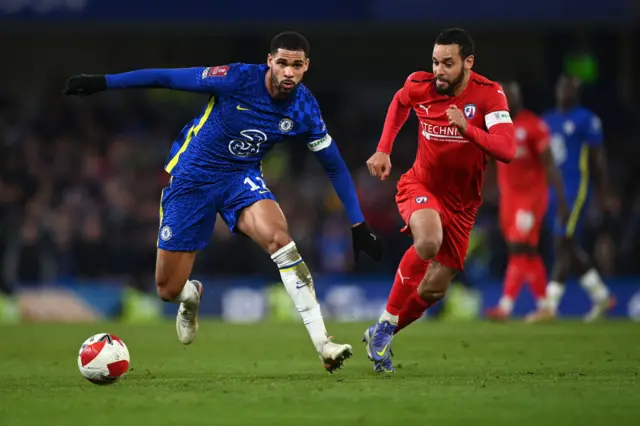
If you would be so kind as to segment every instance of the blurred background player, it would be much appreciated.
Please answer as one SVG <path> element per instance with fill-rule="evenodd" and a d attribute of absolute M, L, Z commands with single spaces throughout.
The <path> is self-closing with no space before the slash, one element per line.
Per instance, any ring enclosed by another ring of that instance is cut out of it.
<path fill-rule="evenodd" d="M 486 314 L 490 319 L 501 320 L 508 318 L 524 282 L 528 282 L 538 306 L 545 307 L 546 300 L 547 272 L 538 250 L 541 227 L 548 207 L 548 183 L 552 186 L 557 194 L 559 223 L 566 224 L 569 214 L 562 177 L 554 162 L 549 144 L 550 134 L 544 121 L 532 112 L 524 108 L 519 84 L 513 81 L 502 84 L 508 103 L 515 130 L 516 152 L 513 161 L 508 164 L 497 162 L 498 185 L 500 197 L 499 208 L 501 230 L 508 245 L 509 256 L 504 283 L 503 294 L 497 307 L 489 308 Z"/>
<path fill-rule="evenodd" d="M 388 110 L 383 131 L 376 152 L 367 162 L 371 174 L 385 181 L 391 172 L 390 152 L 397 134 L 413 109 L 419 120 L 419 139 L 417 156 L 413 166 L 398 182 L 396 200 L 401 215 L 406 224 L 402 231 L 412 234 L 413 243 L 400 262 L 386 308 L 376 324 L 366 329 L 364 337 L 367 353 L 374 364 L 374 372 L 393 373 L 391 358 L 391 342 L 394 334 L 424 315 L 426 310 L 444 297 L 452 279 L 463 267 L 478 207 L 481 203 L 481 188 L 489 155 L 503 162 L 510 162 L 515 154 L 514 131 L 505 96 L 499 85 L 472 71 L 474 60 L 474 42 L 463 29 L 448 29 L 439 34 L 435 41 L 432 58 L 433 73 L 419 71 L 410 75 L 395 95 Z"/>
<path fill-rule="evenodd" d="M 556 248 L 555 263 L 547 290 L 548 304 L 529 317 L 530 321 L 546 320 L 555 318 L 562 297 L 565 291 L 565 283 L 569 273 L 577 273 L 581 285 L 588 293 L 592 302 L 592 309 L 585 317 L 585 321 L 592 321 L 603 316 L 615 302 L 587 252 L 580 246 L 581 234 L 586 209 L 590 202 L 594 183 L 597 194 L 596 200 L 603 206 L 610 197 L 607 179 L 606 161 L 601 122 L 593 112 L 579 104 L 581 84 L 577 78 L 561 75 L 558 79 L 556 87 L 556 108 L 542 115 L 551 132 L 551 148 L 554 159 L 562 174 L 566 194 L 571 210 L 566 224 L 555 221 L 554 226 L 554 234 L 556 238 Z M 558 195 L 551 192 L 551 206 L 558 205 Z"/>
<path fill-rule="evenodd" d="M 233 64 L 221 66 L 175 69 L 149 69 L 111 75 L 78 75 L 68 81 L 65 93 L 71 95 L 88 95 L 105 90 L 136 88 L 164 88 L 210 94 L 209 101 L 201 115 L 185 126 L 172 148 L 165 170 L 171 175 L 170 185 L 162 191 L 156 270 L 157 293 L 162 300 L 180 304 L 176 322 L 179 341 L 189 345 L 195 338 L 198 326 L 198 310 L 203 289 L 201 282 L 189 280 L 196 252 L 207 246 L 218 213 L 232 231 L 247 236 L 269 253 L 279 269 L 283 283 L 301 316 L 315 347 L 327 370 L 333 372 L 353 351 L 350 345 L 333 343 L 328 336 L 310 273 L 289 233 L 287 222 L 262 176 L 261 161 L 267 151 L 289 136 L 304 135 L 309 148 L 325 168 L 346 210 L 352 225 L 354 255 L 357 259 L 361 249 L 378 261 L 381 257 L 382 246 L 365 223 L 350 174 L 323 121 L 317 101 L 301 81 L 309 66 L 309 43 L 302 35 L 289 31 L 273 37 L 266 64 Z"/>

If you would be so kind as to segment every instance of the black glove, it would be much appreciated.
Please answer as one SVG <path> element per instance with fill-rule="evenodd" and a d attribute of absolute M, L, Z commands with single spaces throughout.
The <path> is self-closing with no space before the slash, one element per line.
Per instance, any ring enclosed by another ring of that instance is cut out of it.
<path fill-rule="evenodd" d="M 67 81 L 64 93 L 66 95 L 73 95 L 82 96 L 91 95 L 95 93 L 103 91 L 107 89 L 106 77 L 103 75 L 91 75 L 82 74 L 73 76 Z"/>
<path fill-rule="evenodd" d="M 372 233 L 366 222 L 363 222 L 358 225 L 351 228 L 352 232 L 353 250 L 355 262 L 359 260 L 360 251 L 362 250 L 372 258 L 375 262 L 379 262 L 382 258 L 383 247 L 378 237 Z"/>

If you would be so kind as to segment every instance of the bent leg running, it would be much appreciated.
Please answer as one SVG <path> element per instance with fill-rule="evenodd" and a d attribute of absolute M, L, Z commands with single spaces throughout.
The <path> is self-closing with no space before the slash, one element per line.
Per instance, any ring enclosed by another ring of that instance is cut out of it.
<path fill-rule="evenodd" d="M 416 291 L 413 292 L 399 316 L 398 331 L 423 316 L 426 310 L 445 297 L 452 280 L 458 272 L 463 270 L 469 244 L 469 240 L 475 220 L 476 209 L 459 210 L 454 213 L 446 209 L 442 209 L 440 214 L 444 223 L 442 243 L 427 273 L 422 279 Z"/>
<path fill-rule="evenodd" d="M 428 270 L 430 261 L 436 256 L 442 244 L 443 238 L 443 229 L 440 214 L 440 205 L 436 198 L 431 194 L 419 183 L 413 183 L 407 184 L 401 184 L 399 193 L 397 197 L 398 207 L 407 224 L 403 231 L 411 234 L 414 240 L 412 245 L 407 251 L 400 262 L 388 300 L 387 306 L 376 324 L 371 326 L 365 330 L 363 340 L 366 345 L 367 356 L 373 361 L 374 372 L 382 373 L 393 373 L 393 369 L 390 357 L 391 353 L 391 341 L 398 328 L 398 324 L 401 313 L 406 307 Z"/>
<path fill-rule="evenodd" d="M 162 300 L 180 304 L 176 320 L 176 328 L 179 340 L 185 345 L 194 342 L 198 328 L 198 313 L 203 287 L 199 281 L 190 281 L 189 277 L 192 271 L 196 251 L 206 247 L 215 225 L 216 211 L 211 199 L 211 184 L 193 182 L 172 178 L 169 186 L 163 189 L 160 210 L 160 222 L 155 277 L 157 293 Z"/>
<path fill-rule="evenodd" d="M 287 222 L 278 204 L 272 199 L 261 199 L 243 209 L 239 215 L 235 227 L 238 231 L 252 239 L 269 254 L 279 269 L 282 281 L 303 321 L 316 350 L 328 371 L 332 372 L 341 367 L 344 361 L 352 355 L 352 349 L 350 345 L 342 345 L 331 342 L 326 329 L 322 315 L 321 309 L 316 297 L 313 280 L 309 271 L 289 233 Z"/>

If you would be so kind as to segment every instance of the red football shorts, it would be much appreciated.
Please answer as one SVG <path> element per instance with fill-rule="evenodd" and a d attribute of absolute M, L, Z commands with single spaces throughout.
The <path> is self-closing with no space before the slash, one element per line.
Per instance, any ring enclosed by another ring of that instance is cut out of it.
<path fill-rule="evenodd" d="M 469 244 L 469 239 L 474 225 L 477 208 L 455 211 L 447 209 L 426 187 L 422 182 L 403 176 L 398 183 L 397 188 L 396 202 L 401 216 L 407 225 L 401 231 L 411 234 L 409 219 L 414 212 L 424 209 L 432 209 L 440 214 L 443 230 L 443 241 L 438 253 L 434 260 L 447 267 L 458 270 L 463 270 Z"/>
<path fill-rule="evenodd" d="M 519 243 L 534 246 L 538 246 L 542 225 L 548 204 L 542 198 L 528 199 L 502 199 L 500 202 L 499 208 L 500 222 L 501 230 L 505 239 L 509 243 Z"/>

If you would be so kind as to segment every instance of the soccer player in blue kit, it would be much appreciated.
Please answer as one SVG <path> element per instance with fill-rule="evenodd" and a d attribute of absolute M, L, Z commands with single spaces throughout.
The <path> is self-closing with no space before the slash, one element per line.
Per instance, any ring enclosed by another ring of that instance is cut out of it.
<path fill-rule="evenodd" d="M 593 190 L 597 189 L 600 201 L 608 199 L 608 189 L 606 164 L 601 121 L 593 112 L 579 104 L 581 85 L 578 79 L 563 75 L 558 78 L 556 89 L 556 108 L 546 113 L 542 117 L 548 126 L 551 134 L 550 146 L 556 164 L 560 170 L 564 181 L 566 198 L 571 209 L 570 216 L 565 226 L 556 221 L 553 229 L 556 240 L 556 257 L 551 279 L 547 287 L 547 304 L 527 318 L 532 322 L 554 319 L 565 290 L 565 281 L 570 273 L 577 273 L 581 284 L 591 298 L 592 308 L 584 319 L 589 322 L 601 318 L 612 307 L 615 302 L 588 254 L 580 245 L 581 231 L 585 215 L 585 211 L 591 199 Z M 555 195 L 552 190 L 550 194 L 550 211 L 555 213 Z"/>
<path fill-rule="evenodd" d="M 361 250 L 378 262 L 382 255 L 382 244 L 368 227 L 361 212 L 353 181 L 334 141 L 327 131 L 317 101 L 301 81 L 309 66 L 309 44 L 305 37 L 295 32 L 285 32 L 273 37 L 266 64 L 235 63 L 221 66 L 177 69 L 149 69 L 109 75 L 76 75 L 67 80 L 66 95 L 87 95 L 106 90 L 137 88 L 163 88 L 209 94 L 209 100 L 201 115 L 185 126 L 173 145 L 165 169 L 171 176 L 169 185 L 162 192 L 156 268 L 156 288 L 161 300 L 180 304 L 176 322 L 178 338 L 184 344 L 192 344 L 198 329 L 198 310 L 203 290 L 202 283 L 189 279 L 197 250 L 204 249 L 211 237 L 217 212 L 232 231 L 247 236 L 268 252 L 279 269 L 282 281 L 300 314 L 318 354 L 329 373 L 339 368 L 352 353 L 351 345 L 333 343 L 326 330 L 310 273 L 289 233 L 286 220 L 262 176 L 261 159 L 276 144 L 290 136 L 305 135 L 308 147 L 326 170 L 351 222 L 354 256 L 357 262 Z"/>

